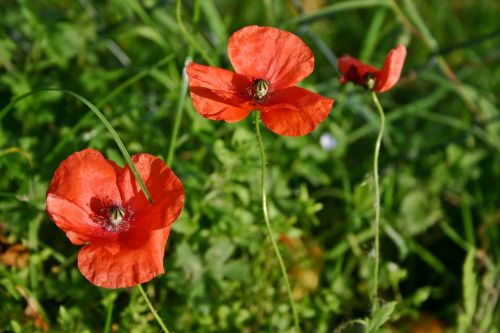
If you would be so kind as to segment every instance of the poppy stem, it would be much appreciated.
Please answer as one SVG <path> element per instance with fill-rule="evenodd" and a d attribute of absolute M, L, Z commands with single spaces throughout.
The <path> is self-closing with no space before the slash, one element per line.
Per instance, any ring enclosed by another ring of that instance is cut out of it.
<path fill-rule="evenodd" d="M 291 286 L 288 277 L 285 265 L 277 244 L 274 238 L 272 229 L 270 224 L 267 204 L 266 189 L 265 185 L 266 181 L 266 160 L 262 138 L 260 130 L 260 112 L 254 110 L 255 116 L 255 123 L 256 133 L 259 149 L 261 164 L 261 188 L 262 206 L 263 214 L 267 232 L 272 244 L 275 253 L 278 260 L 281 272 L 284 280 L 288 295 L 288 297 L 294 319 L 295 333 L 300 333 L 300 329 L 298 316 L 292 296 Z"/>
<path fill-rule="evenodd" d="M 159 325 L 165 333 L 169 333 L 169 331 L 166 326 L 165 324 L 154 308 L 148 297 L 143 288 L 141 284 L 138 284 L 137 287 L 139 290 L 142 296 L 149 308 L 152 313 L 157 321 Z"/>
<path fill-rule="evenodd" d="M 373 312 L 378 309 L 378 286 L 380 258 L 380 194 L 379 183 L 378 162 L 381 143 L 383 136 L 385 124 L 385 120 L 384 111 L 379 101 L 376 93 L 372 91 L 372 98 L 380 116 L 380 126 L 375 146 L 373 161 L 373 171 L 375 195 L 375 221 L 373 226 L 375 238 L 374 261 L 373 282 L 371 298 L 372 300 L 372 310 Z"/>

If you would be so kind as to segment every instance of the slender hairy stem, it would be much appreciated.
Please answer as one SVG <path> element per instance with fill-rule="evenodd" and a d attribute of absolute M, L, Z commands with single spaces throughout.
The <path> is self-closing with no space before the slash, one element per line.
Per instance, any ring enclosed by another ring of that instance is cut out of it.
<path fill-rule="evenodd" d="M 375 105 L 376 105 L 380 118 L 380 127 L 375 146 L 373 161 L 374 187 L 375 191 L 375 222 L 373 226 L 374 230 L 375 240 L 374 266 L 373 277 L 372 296 L 371 294 L 372 302 L 372 310 L 375 311 L 378 307 L 378 281 L 380 257 L 380 243 L 379 239 L 380 227 L 380 192 L 379 185 L 378 162 L 379 155 L 382 137 L 384 132 L 385 120 L 384 112 L 382 107 L 375 92 L 372 92 L 372 97 Z"/>
<path fill-rule="evenodd" d="M 162 329 L 165 333 L 169 333 L 169 331 L 163 321 L 157 313 L 150 301 L 141 284 L 138 284 L 137 287 L 148 306 L 150 310 L 153 314 L 158 323 Z"/>
<path fill-rule="evenodd" d="M 256 133 L 259 149 L 261 164 L 261 187 L 262 207 L 264 219 L 266 226 L 267 232 L 278 260 L 281 272 L 284 280 L 288 295 L 290 305 L 292 310 L 295 328 L 296 333 L 300 332 L 299 320 L 295 305 L 292 296 L 291 288 L 287 273 L 286 268 L 277 244 L 274 238 L 269 219 L 265 186 L 266 176 L 266 161 L 263 143 L 260 131 L 260 113 L 255 110 L 255 123 Z"/>

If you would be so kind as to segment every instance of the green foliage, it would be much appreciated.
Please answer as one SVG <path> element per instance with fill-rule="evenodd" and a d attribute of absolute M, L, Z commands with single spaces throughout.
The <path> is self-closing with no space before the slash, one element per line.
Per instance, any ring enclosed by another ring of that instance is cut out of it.
<path fill-rule="evenodd" d="M 463 299 L 464 311 L 458 318 L 458 332 L 466 332 L 471 330 L 475 325 L 473 327 L 473 322 L 474 316 L 476 312 L 477 302 L 478 286 L 476 280 L 476 275 L 474 269 L 474 259 L 476 250 L 472 247 L 468 252 L 463 267 L 463 279 L 462 283 L 463 293 Z"/>
<path fill-rule="evenodd" d="M 368 321 L 366 329 L 366 332 L 369 333 L 375 332 L 387 322 L 390 318 L 395 309 L 397 302 L 390 302 L 385 304 L 376 310 Z"/>
<path fill-rule="evenodd" d="M 231 69 L 226 53 L 227 39 L 236 29 L 253 24 L 277 26 L 299 34 L 315 53 L 315 72 L 300 85 L 336 100 L 331 114 L 313 133 L 299 138 L 279 137 L 262 128 L 268 163 L 267 187 L 271 221 L 287 266 L 304 332 L 410 332 L 428 321 L 447 331 L 497 332 L 500 322 L 498 307 L 500 192 L 495 186 L 500 179 L 500 133 L 498 43 L 498 2 L 492 0 L 447 2 L 392 0 L 320 1 L 218 1 L 206 0 L 166 1 L 42 1 L 7 0 L 0 3 L 0 245 L 0 331 L 27 332 L 43 331 L 48 325 L 50 332 L 159 332 L 159 328 L 137 289 L 109 291 L 88 284 L 76 267 L 77 250 L 45 214 L 45 192 L 55 169 L 69 154 L 91 146 L 123 166 L 125 162 L 114 135 L 84 103 L 86 99 L 102 112 L 130 154 L 147 152 L 168 160 L 187 190 L 183 214 L 173 226 L 165 257 L 165 274 L 143 286 L 171 332 L 291 332 L 293 324 L 283 282 L 262 219 L 259 194 L 260 162 L 251 116 L 236 124 L 208 121 L 197 114 L 190 100 L 183 71 L 186 59 Z M 386 111 L 386 133 L 381 144 L 380 169 L 382 204 L 380 295 L 382 307 L 371 314 L 369 297 L 372 269 L 373 178 L 371 172 L 373 146 L 379 122 L 368 93 L 350 85 L 339 86 L 335 58 L 347 52 L 379 67 L 389 49 L 399 43 L 407 44 L 409 52 L 401 83 L 379 98 Z M 75 92 L 85 100 L 57 91 L 37 92 L 7 107 L 16 97 L 49 87 Z M 335 139 L 335 147 L 329 151 L 319 144 L 322 134 Z"/>

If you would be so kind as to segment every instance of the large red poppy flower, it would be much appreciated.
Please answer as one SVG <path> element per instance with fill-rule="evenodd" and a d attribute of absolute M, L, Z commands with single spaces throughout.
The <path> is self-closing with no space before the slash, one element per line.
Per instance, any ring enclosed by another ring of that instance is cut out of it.
<path fill-rule="evenodd" d="M 313 130 L 327 116 L 333 105 L 333 100 L 296 86 L 295 85 L 313 72 L 314 60 L 312 52 L 299 37 L 291 33 L 271 27 L 248 26 L 237 31 L 230 38 L 228 44 L 228 54 L 235 72 L 219 68 L 190 63 L 187 68 L 191 96 L 197 112 L 206 118 L 214 120 L 223 120 L 227 122 L 237 122 L 245 118 L 253 109 L 262 112 L 262 120 L 266 127 L 277 134 L 291 136 L 305 135 Z"/>
<path fill-rule="evenodd" d="M 379 70 L 371 66 L 367 65 L 348 55 L 344 55 L 338 59 L 338 66 L 341 74 L 340 83 L 343 84 L 348 81 L 379 93 L 385 92 L 393 87 L 399 80 L 406 56 L 407 52 L 405 46 L 400 45 L 389 52 L 381 69 Z"/>
<path fill-rule="evenodd" d="M 162 160 L 148 154 L 140 154 L 132 156 L 132 160 L 152 197 L 153 205 L 146 198 L 128 166 L 121 168 L 112 161 L 106 160 L 98 151 L 87 149 L 73 154 L 60 164 L 54 175 L 47 192 L 47 211 L 51 219 L 62 229 L 73 244 L 83 245 L 78 256 L 78 267 L 82 274 L 94 285 L 107 288 L 119 288 L 130 287 L 147 281 L 164 272 L 163 263 L 164 251 L 171 225 L 179 215 L 182 209 L 184 198 L 184 192 L 181 182 Z"/>

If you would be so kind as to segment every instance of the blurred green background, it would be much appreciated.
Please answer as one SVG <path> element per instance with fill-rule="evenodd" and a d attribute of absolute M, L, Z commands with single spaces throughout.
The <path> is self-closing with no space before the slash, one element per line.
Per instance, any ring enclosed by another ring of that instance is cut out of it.
<path fill-rule="evenodd" d="M 77 250 L 45 214 L 45 192 L 58 163 L 74 152 L 91 146 L 123 165 L 123 159 L 111 136 L 90 109 L 73 97 L 59 92 L 38 92 L 17 102 L 12 109 L 3 108 L 15 97 L 36 89 L 59 88 L 75 91 L 100 107 L 131 153 L 147 152 L 167 159 L 170 150 L 173 158 L 170 164 L 185 186 L 186 200 L 182 216 L 173 226 L 165 257 L 165 274 L 144 285 L 170 332 L 291 332 L 293 324 L 284 286 L 262 219 L 259 192 L 260 172 L 257 145 L 251 117 L 237 124 L 208 121 L 197 114 L 183 88 L 183 69 L 186 58 L 231 69 L 225 50 L 230 33 L 246 25 L 272 25 L 298 34 L 315 53 L 315 72 L 300 85 L 337 101 L 330 115 L 312 134 L 297 138 L 281 137 L 263 130 L 268 160 L 268 186 L 271 221 L 286 261 L 304 332 L 332 333 L 350 320 L 370 316 L 369 288 L 373 250 L 371 225 L 373 218 L 372 153 L 379 120 L 368 93 L 353 85 L 339 86 L 336 57 L 346 53 L 380 67 L 388 51 L 400 42 L 408 46 L 408 58 L 399 85 L 379 97 L 386 110 L 387 126 L 380 157 L 382 196 L 381 297 L 384 302 L 395 300 L 399 303 L 382 332 L 499 332 L 500 318 L 498 309 L 500 256 L 500 153 L 500 25 L 500 2 L 493 0 L 423 1 L 401 0 L 295 1 L 254 0 L 250 1 L 204 0 L 176 1 L 160 0 L 43 0 L 0 0 L 0 112 L 0 332 L 159 332 L 159 328 L 136 289 L 106 290 L 90 285 L 76 267 Z M 362 331 L 360 324 L 344 325 L 344 332 Z"/>

